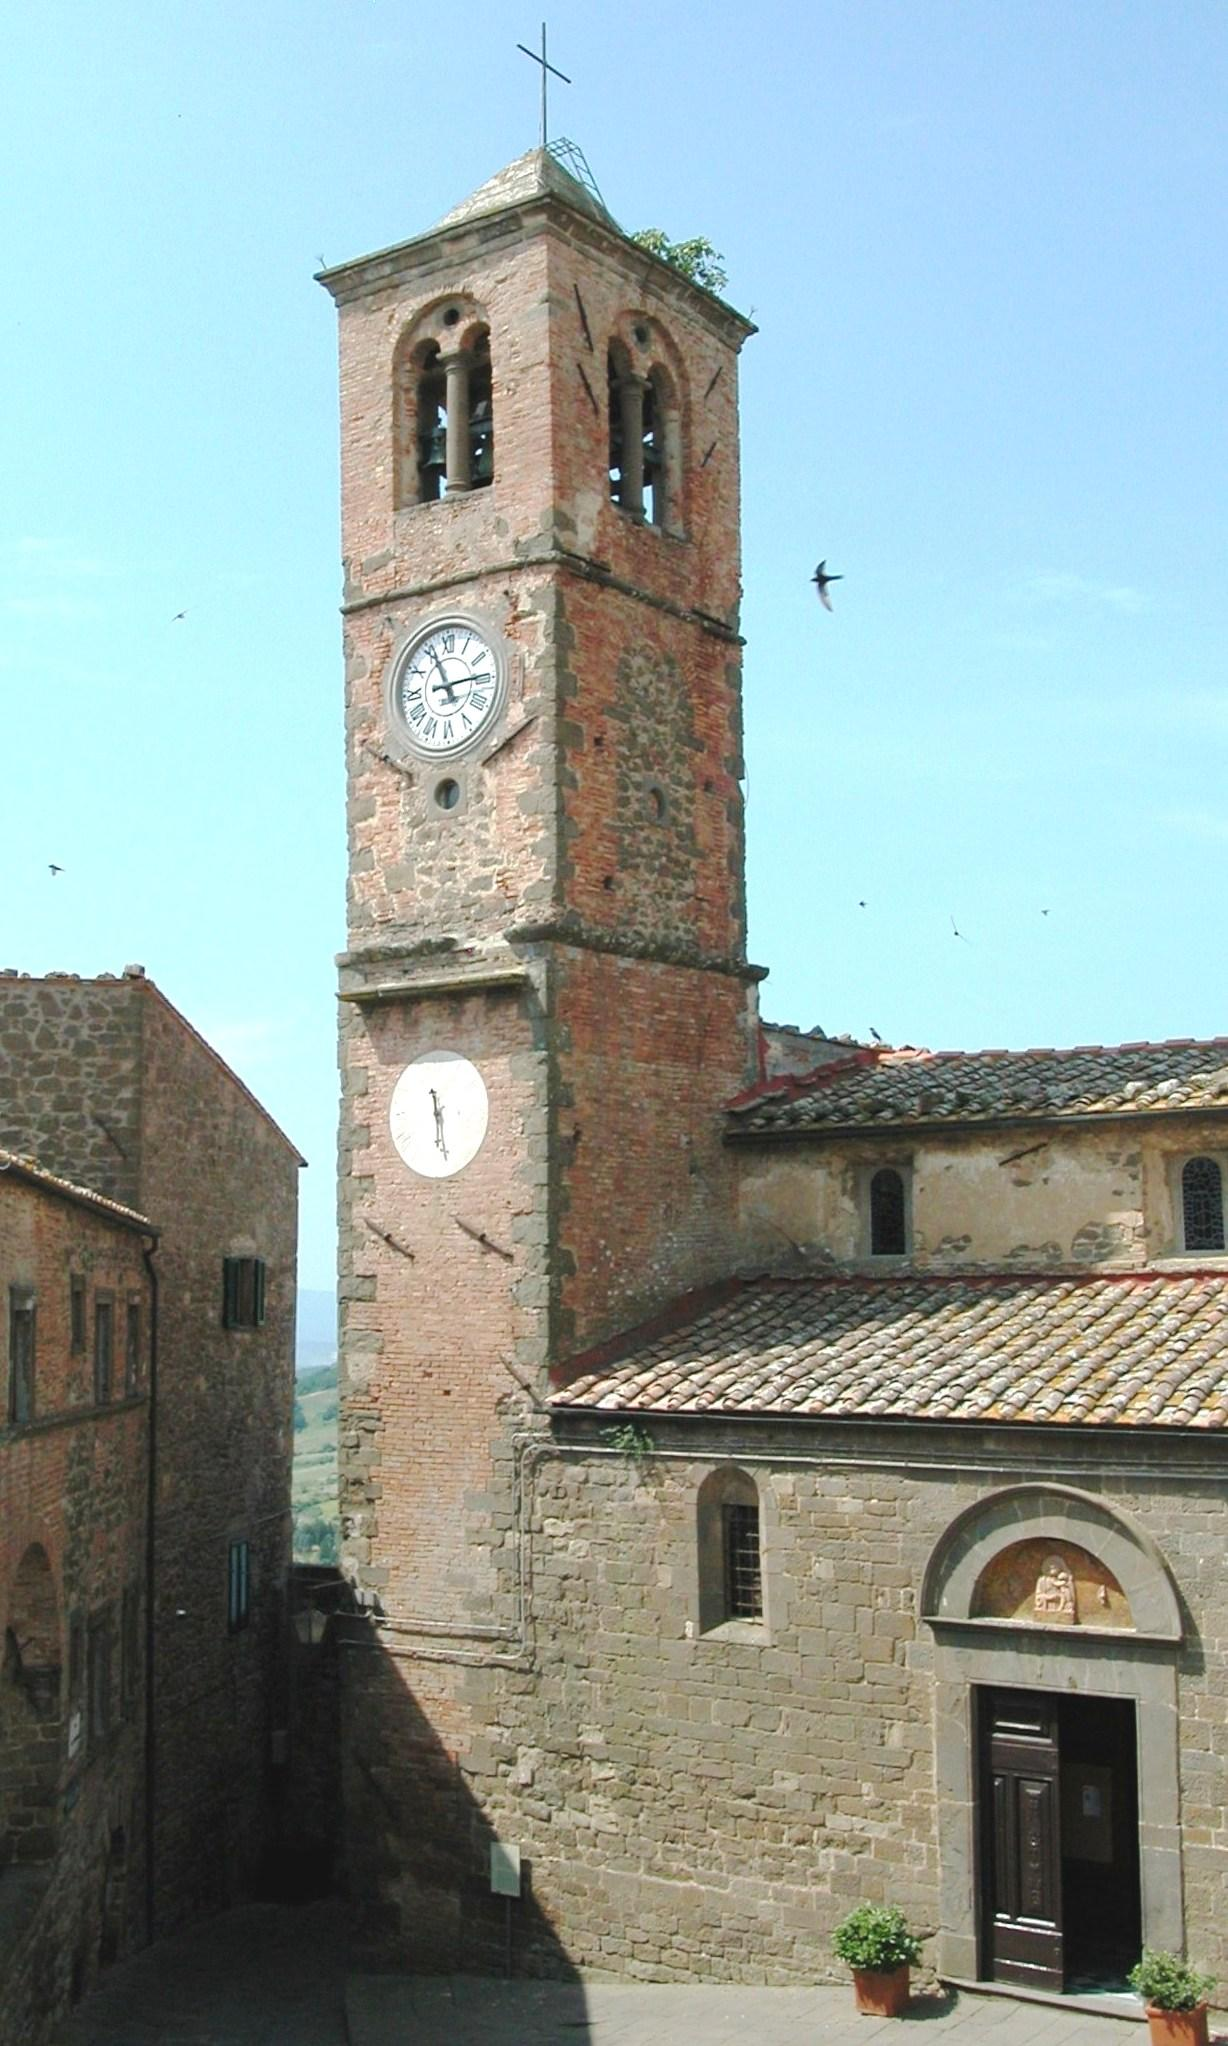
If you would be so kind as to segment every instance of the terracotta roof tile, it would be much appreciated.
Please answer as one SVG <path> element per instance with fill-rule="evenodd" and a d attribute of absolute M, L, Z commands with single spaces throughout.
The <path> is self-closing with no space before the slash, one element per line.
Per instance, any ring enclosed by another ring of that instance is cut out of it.
<path fill-rule="evenodd" d="M 554 1406 L 615 1412 L 772 1414 L 834 1419 L 886 1416 L 904 1419 L 1228 1428 L 1228 1275 L 1191 1273 L 1051 1278 L 1033 1276 L 770 1280 L 749 1283 L 679 1328 L 642 1342 L 621 1361 L 584 1374 L 554 1396 Z"/>
<path fill-rule="evenodd" d="M 1053 1050 L 950 1052 L 887 1049 L 858 1053 L 803 1075 L 784 1076 L 765 1083 L 730 1104 L 733 1134 L 772 1134 L 855 1125 L 882 1126 L 915 1123 L 1207 1111 L 1228 1112 L 1228 1037 L 1211 1040 Z"/>
<path fill-rule="evenodd" d="M 154 1236 L 158 1233 L 153 1224 L 139 1212 L 96 1192 L 49 1171 L 31 1157 L 0 1149 L 0 1173 L 12 1172 L 19 1178 L 48 1192 L 94 1210 L 103 1217 Z"/>

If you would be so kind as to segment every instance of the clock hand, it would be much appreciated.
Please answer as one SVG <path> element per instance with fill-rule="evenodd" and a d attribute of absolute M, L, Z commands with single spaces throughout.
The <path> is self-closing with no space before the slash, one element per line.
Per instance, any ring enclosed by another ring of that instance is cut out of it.
<path fill-rule="evenodd" d="M 435 1089 L 429 1089 L 432 1104 L 435 1126 L 435 1141 L 437 1147 L 446 1160 L 448 1154 L 444 1136 L 443 1121 L 444 1114 L 443 1105 Z"/>
<path fill-rule="evenodd" d="M 454 706 L 460 685 L 451 683 L 445 673 L 438 657 L 433 655 L 432 660 L 439 678 L 439 685 L 447 694 L 448 709 Z"/>

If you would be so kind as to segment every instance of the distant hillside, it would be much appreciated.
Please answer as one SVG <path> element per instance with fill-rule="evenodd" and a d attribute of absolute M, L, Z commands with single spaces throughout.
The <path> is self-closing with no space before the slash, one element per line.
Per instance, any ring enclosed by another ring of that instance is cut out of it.
<path fill-rule="evenodd" d="M 296 1376 L 326 1367 L 336 1360 L 336 1299 L 331 1292 L 300 1288 L 297 1300 Z"/>

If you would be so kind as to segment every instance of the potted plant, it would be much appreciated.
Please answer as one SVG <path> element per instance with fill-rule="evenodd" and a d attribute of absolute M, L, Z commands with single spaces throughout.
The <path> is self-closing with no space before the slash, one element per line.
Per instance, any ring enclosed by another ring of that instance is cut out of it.
<path fill-rule="evenodd" d="M 899 2016 L 909 2001 L 909 1966 L 921 1957 L 921 1941 L 909 1929 L 902 1913 L 897 1908 L 866 1903 L 856 1907 L 836 1928 L 832 1940 L 836 1955 L 852 1969 L 857 2010 L 863 2014 L 890 2017 Z"/>
<path fill-rule="evenodd" d="M 1216 1979 L 1199 1973 L 1174 1953 L 1144 1949 L 1142 1956 L 1127 1978 L 1134 1991 L 1144 1999 L 1152 2046 L 1208 2046 L 1207 1998 Z"/>

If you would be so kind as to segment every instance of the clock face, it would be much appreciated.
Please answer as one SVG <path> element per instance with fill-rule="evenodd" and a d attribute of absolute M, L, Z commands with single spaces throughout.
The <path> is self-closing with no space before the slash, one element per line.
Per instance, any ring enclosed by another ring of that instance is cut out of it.
<path fill-rule="evenodd" d="M 389 1114 L 390 1133 L 399 1155 L 411 1170 L 425 1177 L 442 1178 L 458 1172 L 474 1158 L 484 1139 L 490 1115 L 486 1086 L 476 1066 L 458 1053 L 436 1049 L 421 1055 L 405 1068 L 394 1087 Z"/>
<path fill-rule="evenodd" d="M 437 621 L 413 639 L 394 664 L 388 705 L 396 725 L 413 750 L 428 758 L 447 758 L 467 750 L 488 733 L 503 705 L 503 668 L 494 648 L 478 625 L 459 616 Z"/>

